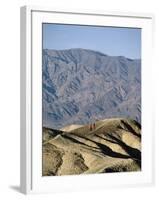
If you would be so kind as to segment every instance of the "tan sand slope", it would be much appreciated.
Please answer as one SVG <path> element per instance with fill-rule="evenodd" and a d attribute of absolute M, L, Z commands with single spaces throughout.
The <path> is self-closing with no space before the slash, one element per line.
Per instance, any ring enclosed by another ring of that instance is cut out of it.
<path fill-rule="evenodd" d="M 112 172 L 135 171 L 141 171 L 141 126 L 136 121 L 129 119 L 117 118 L 112 119 L 107 119 L 96 122 L 94 128 L 90 131 L 90 125 L 80 126 L 76 126 L 74 125 L 66 127 L 65 130 L 55 130 L 47 128 L 43 128 L 43 176 L 62 175 L 78 174 L 101 173 Z"/>
<path fill-rule="evenodd" d="M 65 132 L 69 132 L 79 128 L 83 126 L 81 125 L 74 124 L 64 127 L 61 129 L 60 130 Z"/>

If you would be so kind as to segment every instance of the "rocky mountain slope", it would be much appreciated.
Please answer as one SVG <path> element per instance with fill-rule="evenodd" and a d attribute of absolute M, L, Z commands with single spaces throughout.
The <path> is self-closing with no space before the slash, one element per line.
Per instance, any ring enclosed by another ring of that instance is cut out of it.
<path fill-rule="evenodd" d="M 115 57 L 106 55 L 95 51 L 83 49 L 55 50 L 47 50 L 47 49 L 43 51 L 43 126 L 49 127 L 54 129 L 58 129 L 71 124 L 86 124 L 97 119 L 101 119 L 113 117 L 129 117 L 141 123 L 141 60 L 134 60 L 119 56 Z"/>
<path fill-rule="evenodd" d="M 66 131 L 50 129 L 51 128 L 43 128 L 43 176 L 65 175 L 78 174 L 105 173 L 110 172 L 141 171 L 141 128 L 139 123 L 134 120 L 122 118 L 115 118 L 113 119 L 108 119 L 97 121 L 94 128 L 90 131 L 90 125 L 86 125 L 76 128 L 75 126 L 67 127 Z"/>

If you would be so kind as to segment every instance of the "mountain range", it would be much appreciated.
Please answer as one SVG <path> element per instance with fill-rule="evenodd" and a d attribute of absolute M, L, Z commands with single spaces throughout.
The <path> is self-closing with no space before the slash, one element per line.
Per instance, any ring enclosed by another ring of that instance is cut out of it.
<path fill-rule="evenodd" d="M 124 117 L 133 119 L 140 123 L 141 123 L 141 59 L 132 59 L 121 56 L 111 56 L 92 50 L 76 48 L 78 49 L 57 50 L 43 49 L 42 80 L 42 90 L 43 96 L 42 100 L 43 108 L 43 126 L 55 129 L 60 129 L 68 125 L 77 124 L 81 125 L 88 124 L 94 121 L 107 118 Z"/>

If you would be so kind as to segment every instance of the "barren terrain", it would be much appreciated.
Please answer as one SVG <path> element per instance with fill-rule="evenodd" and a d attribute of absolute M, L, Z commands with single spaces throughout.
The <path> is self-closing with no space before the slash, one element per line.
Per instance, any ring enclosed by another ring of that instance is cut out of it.
<path fill-rule="evenodd" d="M 141 171 L 141 127 L 139 123 L 134 120 L 126 118 L 113 118 L 97 121 L 95 122 L 94 126 L 89 125 L 72 125 L 65 127 L 60 130 L 56 130 L 44 127 L 43 128 L 43 176 L 46 176 L 80 174 L 105 173 L 110 172 Z"/>

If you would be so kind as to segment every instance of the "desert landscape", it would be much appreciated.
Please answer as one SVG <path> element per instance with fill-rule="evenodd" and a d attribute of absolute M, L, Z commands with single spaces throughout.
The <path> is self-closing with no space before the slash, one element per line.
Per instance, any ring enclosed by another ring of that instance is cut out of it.
<path fill-rule="evenodd" d="M 119 118 L 115 118 L 111 119 L 96 121 L 95 126 L 91 130 L 89 125 L 71 125 L 60 130 L 56 130 L 48 128 L 43 128 L 43 176 L 68 175 L 82 174 L 101 173 L 114 172 L 137 171 L 141 171 L 141 129 L 140 124 L 135 121 L 135 120 Z"/>
<path fill-rule="evenodd" d="M 73 25 L 47 24 L 43 23 L 43 30 L 42 69 L 42 161 L 42 176 L 56 176 L 101 173 L 126 172 L 141 171 L 142 167 L 141 154 L 142 154 L 141 139 L 141 50 L 141 30 L 136 28 L 108 27 Z"/>

